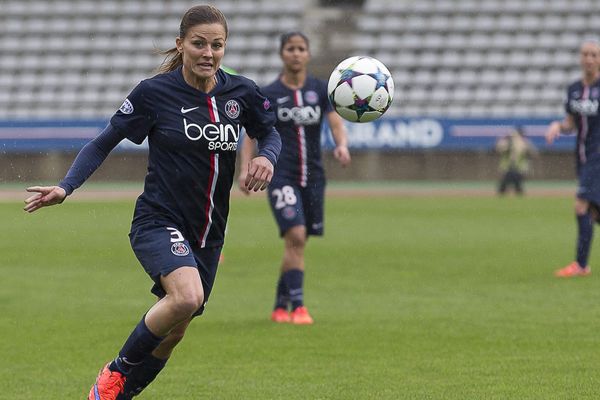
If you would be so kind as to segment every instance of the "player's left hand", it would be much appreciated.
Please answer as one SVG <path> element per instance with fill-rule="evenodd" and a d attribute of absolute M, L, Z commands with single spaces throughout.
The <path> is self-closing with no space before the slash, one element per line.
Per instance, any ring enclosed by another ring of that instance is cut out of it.
<path fill-rule="evenodd" d="M 245 186 L 248 191 L 253 191 L 255 192 L 265 190 L 269 183 L 270 183 L 273 176 L 274 168 L 270 161 L 266 157 L 258 156 L 251 160 L 248 165 L 248 171 L 245 182 Z"/>
<path fill-rule="evenodd" d="M 59 204 L 63 202 L 67 195 L 65 190 L 58 186 L 40 187 L 42 186 L 34 186 L 26 189 L 29 192 L 34 192 L 37 193 L 25 199 L 25 204 L 24 210 L 29 213 L 31 213 L 42 207 Z"/>
<path fill-rule="evenodd" d="M 335 148 L 333 152 L 334 157 L 339 161 L 343 168 L 349 165 L 351 161 L 351 157 L 347 146 L 341 145 Z"/>

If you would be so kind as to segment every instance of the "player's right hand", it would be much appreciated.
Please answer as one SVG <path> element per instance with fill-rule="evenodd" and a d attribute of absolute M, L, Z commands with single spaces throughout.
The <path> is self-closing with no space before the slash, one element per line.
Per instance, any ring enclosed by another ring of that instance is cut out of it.
<path fill-rule="evenodd" d="M 555 140 L 555 139 L 559 137 L 561 132 L 561 123 L 558 121 L 553 121 L 549 126 L 545 134 L 545 137 L 547 144 L 552 144 Z"/>
<path fill-rule="evenodd" d="M 244 187 L 249 191 L 257 192 L 265 190 L 271 181 L 274 171 L 274 167 L 266 157 L 262 156 L 258 156 L 249 161 L 247 174 Z"/>
<path fill-rule="evenodd" d="M 42 207 L 49 206 L 62 203 L 67 195 L 65 190 L 58 186 L 51 186 L 47 187 L 37 186 L 26 188 L 27 193 L 28 192 L 36 193 L 24 200 L 25 204 L 24 209 L 27 213 L 31 213 Z"/>

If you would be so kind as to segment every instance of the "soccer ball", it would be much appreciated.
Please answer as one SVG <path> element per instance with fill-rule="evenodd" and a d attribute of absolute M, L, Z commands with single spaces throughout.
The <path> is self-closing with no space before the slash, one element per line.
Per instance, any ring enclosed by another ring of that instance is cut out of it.
<path fill-rule="evenodd" d="M 331 73 L 328 83 L 328 92 L 329 98 L 334 108 L 341 117 L 352 122 L 367 122 L 372 121 L 382 116 L 392 103 L 394 91 L 394 84 L 390 73 L 383 63 L 371 57 L 365 56 L 355 56 L 343 60 Z"/>

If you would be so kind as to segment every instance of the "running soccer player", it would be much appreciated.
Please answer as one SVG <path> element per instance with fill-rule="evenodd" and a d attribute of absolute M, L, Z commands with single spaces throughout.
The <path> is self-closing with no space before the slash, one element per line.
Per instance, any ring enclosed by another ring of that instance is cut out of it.
<path fill-rule="evenodd" d="M 101 134 L 85 146 L 78 155 L 66 176 L 57 186 L 27 188 L 36 193 L 25 200 L 26 212 L 33 212 L 42 207 L 61 203 L 92 174 L 116 145 L 125 138 L 139 144 L 147 138 L 149 145 L 148 171 L 143 192 L 137 200 L 129 239 L 134 252 L 154 284 L 152 292 L 160 298 L 141 319 L 115 358 L 102 368 L 88 395 L 88 400 L 117 400 L 130 399 L 146 387 L 164 367 L 174 348 L 182 338 L 193 317 L 202 314 L 214 283 L 228 215 L 230 190 L 233 182 L 237 145 L 242 127 L 259 142 L 259 156 L 249 161 L 246 185 L 247 190 L 258 191 L 266 188 L 271 179 L 281 146 L 280 136 L 274 128 L 275 118 L 268 101 L 252 81 L 243 77 L 230 75 L 219 69 L 228 36 L 227 22 L 223 14 L 215 7 L 203 5 L 190 8 L 183 17 L 175 48 L 169 50 L 158 75 L 143 81 L 132 91 Z"/>
<path fill-rule="evenodd" d="M 564 277 L 585 276 L 591 274 L 591 269 L 588 263 L 593 234 L 593 212 L 597 220 L 597 208 L 600 203 L 600 116 L 599 112 L 600 90 L 600 43 L 595 40 L 585 40 L 580 47 L 580 62 L 583 78 L 571 84 L 568 88 L 565 106 L 567 115 L 562 121 L 552 122 L 546 132 L 546 140 L 550 144 L 562 133 L 577 132 L 576 149 L 576 167 L 578 179 L 578 185 L 574 208 L 577 220 L 578 230 L 576 253 L 576 260 L 555 272 L 556 277 Z"/>
<path fill-rule="evenodd" d="M 262 89 L 274 108 L 277 118 L 276 128 L 282 137 L 282 151 L 273 179 L 268 189 L 270 205 L 284 243 L 284 252 L 277 285 L 274 309 L 271 315 L 272 320 L 279 323 L 312 324 L 313 320 L 304 304 L 303 288 L 305 264 L 304 253 L 308 235 L 322 236 L 324 227 L 324 205 L 325 175 L 321 159 L 321 128 L 326 116 L 336 145 L 333 154 L 342 166 L 349 165 L 351 158 L 347 146 L 346 130 L 341 118 L 333 109 L 328 99 L 326 83 L 309 75 L 307 69 L 310 58 L 308 38 L 302 32 L 290 32 L 281 36 L 279 53 L 283 62 L 283 71 L 278 79 Z M 241 157 L 240 188 L 248 194 L 245 182 L 250 171 L 249 162 L 254 151 L 254 143 L 246 137 L 242 145 Z"/>

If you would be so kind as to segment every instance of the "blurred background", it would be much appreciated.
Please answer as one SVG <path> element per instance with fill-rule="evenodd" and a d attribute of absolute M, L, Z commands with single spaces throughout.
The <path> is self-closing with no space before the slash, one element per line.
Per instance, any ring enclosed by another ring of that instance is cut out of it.
<path fill-rule="evenodd" d="M 299 0 L 280 2 L 262 0 L 221 0 L 216 4 L 227 16 L 230 32 L 224 64 L 262 85 L 276 79 L 280 68 L 278 35 L 291 30 L 303 30 L 311 40 L 313 74 L 324 79 L 341 60 L 352 55 L 368 55 L 379 59 L 391 70 L 396 86 L 394 105 L 381 120 L 368 124 L 348 124 L 354 164 L 345 170 L 334 166 L 329 152 L 324 156 L 330 179 L 358 181 L 373 180 L 465 180 L 488 181 L 498 178 L 498 155 L 493 152 L 496 140 L 519 126 L 539 150 L 529 177 L 538 180 L 558 180 L 574 178 L 573 139 L 566 137 L 547 148 L 542 137 L 548 122 L 563 117 L 563 97 L 567 85 L 580 77 L 578 46 L 597 29 L 596 17 L 600 12 L 600 2 L 593 0 L 570 2 L 562 0 L 337 0 Z M 1 0 L 0 5 L 0 182 L 60 180 L 80 147 L 101 130 L 131 90 L 141 80 L 154 74 L 163 57 L 156 52 L 173 46 L 183 12 L 196 3 L 187 1 L 81 0 Z M 141 180 L 145 174 L 145 148 L 124 143 L 91 179 L 96 180 Z"/>

